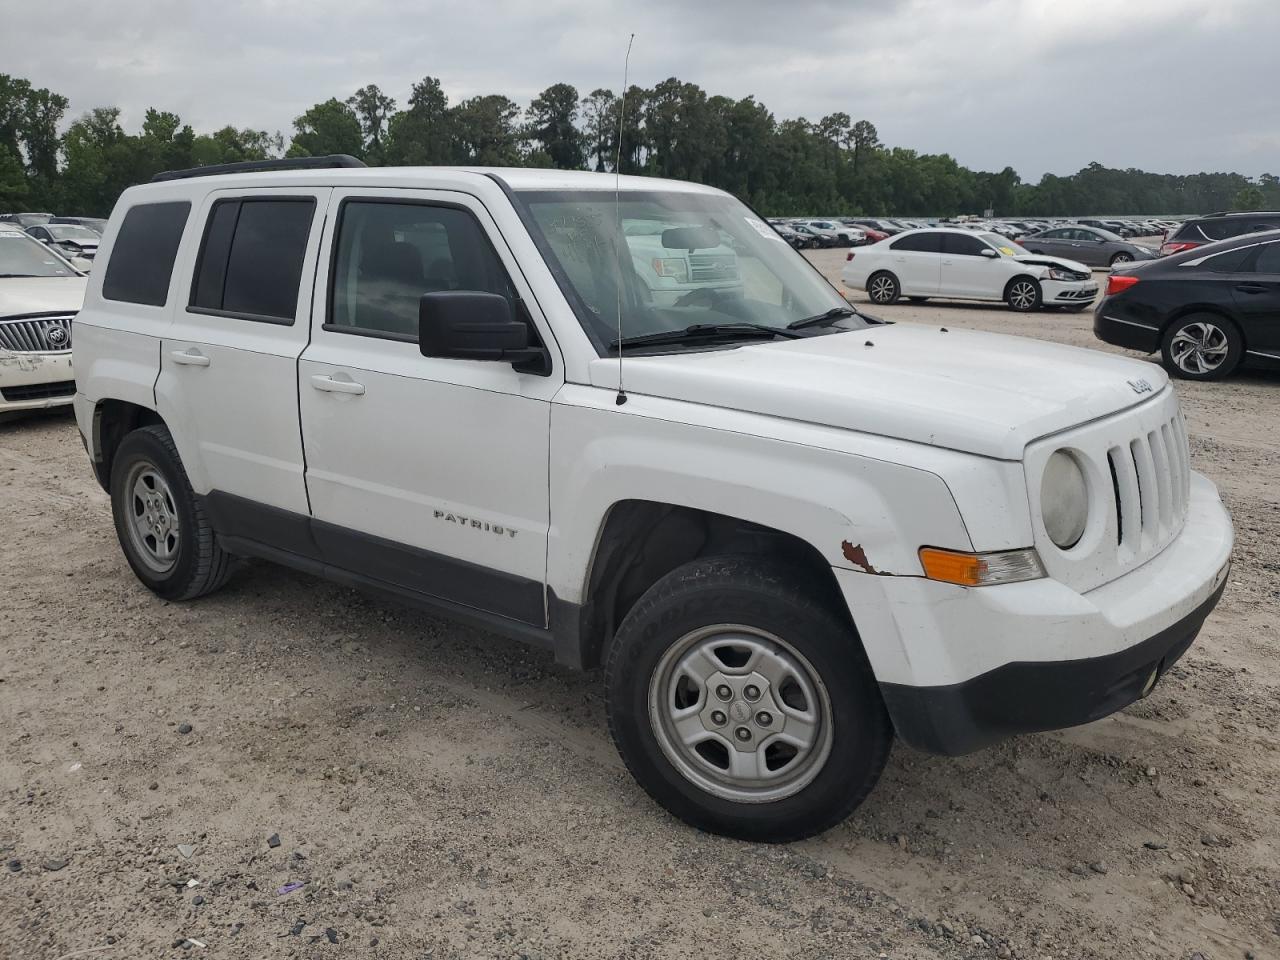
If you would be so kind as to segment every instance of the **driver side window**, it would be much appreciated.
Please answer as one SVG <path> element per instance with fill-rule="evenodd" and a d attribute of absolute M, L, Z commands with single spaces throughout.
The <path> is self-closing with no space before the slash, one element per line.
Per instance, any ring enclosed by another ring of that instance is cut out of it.
<path fill-rule="evenodd" d="M 514 302 L 515 292 L 505 270 L 479 224 L 468 210 L 420 203 L 349 200 L 343 204 L 339 216 L 326 330 L 379 334 L 416 342 L 418 335 L 419 299 L 426 293 L 455 290 L 495 293 Z"/>
<path fill-rule="evenodd" d="M 977 257 L 982 256 L 982 251 L 989 249 L 986 243 L 976 236 L 954 233 L 945 234 L 945 252 L 951 255 Z"/>

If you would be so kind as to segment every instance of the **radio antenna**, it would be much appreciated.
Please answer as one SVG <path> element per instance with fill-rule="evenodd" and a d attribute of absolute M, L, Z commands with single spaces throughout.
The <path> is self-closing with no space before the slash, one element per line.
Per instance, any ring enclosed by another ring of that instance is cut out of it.
<path fill-rule="evenodd" d="M 618 392 L 614 403 L 620 406 L 627 402 L 623 379 L 623 337 L 622 316 L 623 296 L 622 287 L 623 279 L 621 246 L 625 242 L 621 223 L 620 192 L 621 163 L 626 97 L 629 78 L 629 60 L 635 35 L 631 32 L 624 62 L 624 76 L 620 99 L 618 129 L 615 163 L 615 253 L 617 308 Z"/>

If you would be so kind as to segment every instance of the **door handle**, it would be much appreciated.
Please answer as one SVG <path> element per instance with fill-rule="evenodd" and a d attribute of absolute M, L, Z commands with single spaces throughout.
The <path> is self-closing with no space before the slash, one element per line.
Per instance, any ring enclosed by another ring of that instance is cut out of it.
<path fill-rule="evenodd" d="M 1250 294 L 1259 294 L 1266 293 L 1268 288 L 1262 284 L 1245 283 L 1236 285 L 1235 289 L 1243 293 Z"/>
<path fill-rule="evenodd" d="M 350 379 L 337 379 L 333 377 L 321 375 L 311 377 L 312 386 L 316 389 L 324 392 L 339 393 L 351 395 L 365 395 L 365 386 Z"/>
<path fill-rule="evenodd" d="M 176 364 L 204 367 L 208 367 L 211 362 L 210 358 L 202 354 L 195 348 L 189 348 L 188 350 L 182 351 L 172 351 L 171 358 Z"/>

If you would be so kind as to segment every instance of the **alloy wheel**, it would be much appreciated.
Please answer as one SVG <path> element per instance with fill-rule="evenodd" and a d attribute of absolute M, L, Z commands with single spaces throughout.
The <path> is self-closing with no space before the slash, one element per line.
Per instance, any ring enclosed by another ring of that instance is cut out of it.
<path fill-rule="evenodd" d="M 895 293 L 895 282 L 887 276 L 879 276 L 872 281 L 869 291 L 870 298 L 877 303 L 888 303 L 893 300 Z"/>
<path fill-rule="evenodd" d="M 1170 342 L 1169 349 L 1170 356 L 1176 366 L 1185 373 L 1199 375 L 1211 373 L 1219 368 L 1225 361 L 1229 352 L 1229 342 L 1226 332 L 1214 324 L 1206 321 L 1197 321 L 1186 325 L 1175 334 Z"/>
<path fill-rule="evenodd" d="M 1009 290 L 1009 299 L 1014 308 L 1020 310 L 1029 310 L 1035 305 L 1037 298 L 1035 286 L 1029 281 L 1016 282 Z"/>

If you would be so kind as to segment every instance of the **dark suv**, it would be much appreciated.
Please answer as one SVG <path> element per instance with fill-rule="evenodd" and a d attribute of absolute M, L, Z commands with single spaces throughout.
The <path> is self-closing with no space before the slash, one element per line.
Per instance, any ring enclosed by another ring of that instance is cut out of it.
<path fill-rule="evenodd" d="M 1222 212 L 1188 220 L 1169 234 L 1159 250 L 1162 255 L 1174 254 L 1206 244 L 1258 232 L 1280 229 L 1280 212 L 1270 211 L 1242 211 L 1238 212 Z"/>

